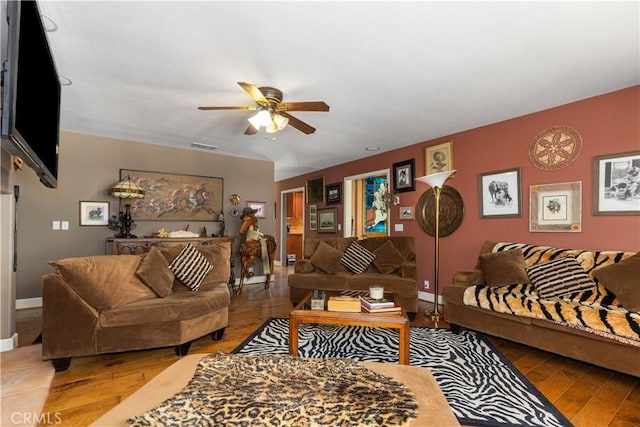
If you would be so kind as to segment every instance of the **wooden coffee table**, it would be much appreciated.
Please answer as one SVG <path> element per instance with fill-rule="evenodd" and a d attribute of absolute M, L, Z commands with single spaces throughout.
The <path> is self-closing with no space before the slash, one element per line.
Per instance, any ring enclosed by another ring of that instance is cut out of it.
<path fill-rule="evenodd" d="M 388 328 L 397 329 L 399 333 L 399 364 L 409 365 L 409 348 L 410 326 L 406 311 L 395 294 L 385 294 L 385 298 L 392 299 L 402 308 L 401 313 L 385 313 L 341 312 L 322 310 L 310 310 L 310 303 L 312 291 L 290 312 L 289 321 L 289 353 L 294 356 L 298 356 L 298 328 L 300 323 L 343 325 Z M 328 292 L 327 297 L 335 295 L 339 295 L 339 292 Z"/>

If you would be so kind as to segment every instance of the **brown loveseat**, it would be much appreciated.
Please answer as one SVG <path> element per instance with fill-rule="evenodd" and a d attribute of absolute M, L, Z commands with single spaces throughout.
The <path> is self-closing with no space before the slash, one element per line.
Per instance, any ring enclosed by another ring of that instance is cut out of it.
<path fill-rule="evenodd" d="M 519 243 L 502 243 L 486 242 L 482 247 L 476 268 L 455 273 L 453 284 L 444 288 L 445 319 L 455 329 L 465 327 L 610 369 L 640 377 L 640 268 L 640 253 L 564 249 Z"/>
<path fill-rule="evenodd" d="M 213 269 L 207 273 L 195 292 L 177 278 L 169 265 L 185 247 L 175 246 L 157 249 L 153 246 L 146 255 L 106 255 L 62 259 L 51 263 L 57 270 L 43 276 L 43 360 L 52 359 L 56 371 L 67 370 L 72 357 L 171 346 L 176 346 L 176 353 L 180 356 L 187 354 L 191 341 L 208 334 L 215 340 L 220 339 L 227 325 L 230 295 L 227 283 L 230 273 L 230 242 L 221 242 L 210 245 L 192 247 L 207 260 Z M 194 272 L 203 267 L 199 266 L 187 272 L 195 278 Z"/>
<path fill-rule="evenodd" d="M 414 244 L 414 238 L 409 236 L 400 236 L 396 237 L 377 237 L 358 240 L 354 238 L 304 239 L 303 259 L 295 261 L 293 274 L 287 276 L 291 302 L 296 305 L 312 290 L 349 290 L 368 291 L 369 286 L 374 284 L 383 285 L 386 291 L 398 294 L 402 303 L 410 318 L 413 319 L 418 309 L 417 271 Z M 355 274 L 341 263 L 344 253 L 351 244 L 356 242 L 375 255 L 362 274 Z"/>

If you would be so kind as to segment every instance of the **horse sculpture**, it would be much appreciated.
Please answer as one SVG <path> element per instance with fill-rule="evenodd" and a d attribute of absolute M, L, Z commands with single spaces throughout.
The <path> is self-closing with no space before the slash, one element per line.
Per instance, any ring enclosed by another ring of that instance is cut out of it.
<path fill-rule="evenodd" d="M 273 271 L 276 246 L 276 242 L 274 237 L 270 235 L 264 235 L 258 231 L 258 222 L 255 216 L 256 211 L 250 208 L 244 208 L 241 216 L 242 222 L 239 232 L 241 235 L 245 235 L 244 241 L 240 244 L 239 250 L 241 259 L 241 270 L 239 286 L 235 291 L 236 295 L 240 293 L 244 284 L 244 279 L 253 277 L 253 272 L 249 272 L 249 267 L 257 262 L 260 257 L 263 263 L 263 271 L 266 275 L 264 289 L 268 289 L 270 285 L 270 279 Z"/>

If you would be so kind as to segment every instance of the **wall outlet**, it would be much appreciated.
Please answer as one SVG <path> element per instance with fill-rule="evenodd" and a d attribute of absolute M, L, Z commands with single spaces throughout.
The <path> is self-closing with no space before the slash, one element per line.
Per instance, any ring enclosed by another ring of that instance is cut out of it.
<path fill-rule="evenodd" d="M 429 280 L 424 280 L 423 290 L 424 289 L 428 289 L 426 290 L 430 289 L 430 284 Z"/>

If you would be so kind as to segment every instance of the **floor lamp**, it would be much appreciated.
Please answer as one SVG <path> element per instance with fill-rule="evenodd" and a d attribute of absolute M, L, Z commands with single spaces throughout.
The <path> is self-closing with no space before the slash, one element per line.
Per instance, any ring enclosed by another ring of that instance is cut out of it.
<path fill-rule="evenodd" d="M 436 324 L 440 319 L 440 314 L 438 308 L 438 292 L 439 270 L 439 240 L 440 206 L 440 200 L 441 190 L 445 182 L 456 170 L 450 170 L 452 171 L 441 172 L 432 174 L 417 178 L 416 180 L 427 184 L 433 189 L 435 197 L 435 222 L 434 226 L 435 232 L 435 264 L 434 287 L 434 310 L 430 312 L 425 312 L 425 316 L 429 316 Z"/>

